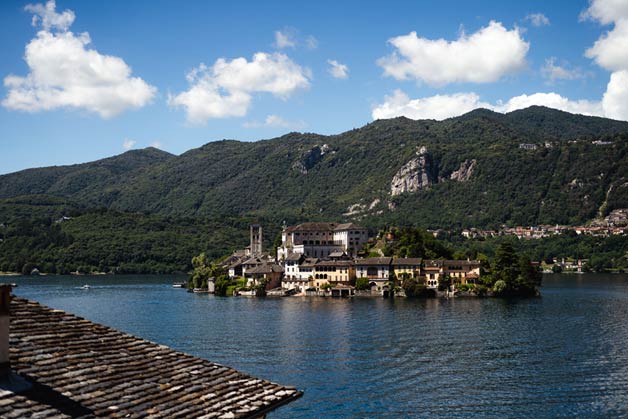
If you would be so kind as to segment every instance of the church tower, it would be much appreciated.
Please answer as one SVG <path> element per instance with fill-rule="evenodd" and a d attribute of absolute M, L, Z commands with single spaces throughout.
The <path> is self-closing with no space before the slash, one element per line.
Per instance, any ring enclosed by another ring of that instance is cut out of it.
<path fill-rule="evenodd" d="M 262 229 L 261 225 L 255 224 L 250 226 L 250 251 L 252 256 L 258 256 L 262 254 Z"/>

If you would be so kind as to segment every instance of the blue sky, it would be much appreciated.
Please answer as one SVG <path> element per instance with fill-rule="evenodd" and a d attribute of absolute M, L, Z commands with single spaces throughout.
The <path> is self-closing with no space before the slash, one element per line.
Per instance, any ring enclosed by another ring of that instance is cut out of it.
<path fill-rule="evenodd" d="M 118 1 L 96 2 L 58 0 L 55 4 L 0 1 L 0 75 L 4 81 L 0 94 L 0 174 L 40 166 L 80 163 L 152 145 L 177 154 L 211 141 L 226 138 L 249 140 L 271 138 L 294 130 L 332 134 L 364 125 L 374 119 L 397 116 L 442 119 L 482 106 L 504 112 L 538 103 L 580 113 L 628 120 L 628 0 L 506 2 L 502 1 L 466 1 L 310 2 L 306 4 L 290 1 L 249 2 L 165 1 L 137 2 Z"/>

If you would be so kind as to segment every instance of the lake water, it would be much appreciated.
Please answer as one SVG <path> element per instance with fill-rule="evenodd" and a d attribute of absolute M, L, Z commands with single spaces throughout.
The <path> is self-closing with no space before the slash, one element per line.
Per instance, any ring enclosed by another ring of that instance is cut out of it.
<path fill-rule="evenodd" d="M 269 418 L 560 418 L 589 418 L 628 417 L 628 275 L 545 275 L 541 298 L 527 300 L 471 299 L 446 300 L 283 298 L 222 298 L 188 293 L 171 287 L 174 277 L 128 276 L 7 278 L 19 284 L 14 293 L 156 342 L 282 384 L 295 386 L 305 391 L 304 397 L 272 413 Z M 85 283 L 92 285 L 90 290 L 77 289 Z"/>

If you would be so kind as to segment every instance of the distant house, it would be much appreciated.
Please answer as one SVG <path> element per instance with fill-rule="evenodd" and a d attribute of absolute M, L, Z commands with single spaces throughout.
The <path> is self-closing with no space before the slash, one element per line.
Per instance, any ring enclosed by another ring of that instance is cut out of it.
<path fill-rule="evenodd" d="M 398 258 L 392 260 L 392 268 L 395 275 L 398 279 L 407 278 L 419 278 L 421 275 L 422 258 Z"/>
<path fill-rule="evenodd" d="M 247 280 L 247 286 L 252 286 L 259 285 L 265 281 L 267 290 L 277 288 L 281 286 L 281 279 L 285 270 L 281 265 L 274 263 L 264 263 L 251 268 L 247 269 L 245 273 L 245 277 Z"/>
<path fill-rule="evenodd" d="M 535 150 L 538 148 L 538 144 L 522 143 L 518 145 L 520 149 L 529 150 Z"/>
<path fill-rule="evenodd" d="M 355 271 L 354 262 L 347 260 L 322 260 L 316 262 L 313 267 L 313 277 L 314 287 L 318 289 L 326 283 L 335 284 L 340 284 L 349 285 L 355 277 Z"/>
<path fill-rule="evenodd" d="M 383 291 L 387 290 L 387 286 L 390 279 L 392 257 L 377 257 L 375 258 L 358 259 L 355 263 L 356 273 L 357 278 L 368 278 L 371 285 L 371 289 L 374 289 L 378 291 Z"/>

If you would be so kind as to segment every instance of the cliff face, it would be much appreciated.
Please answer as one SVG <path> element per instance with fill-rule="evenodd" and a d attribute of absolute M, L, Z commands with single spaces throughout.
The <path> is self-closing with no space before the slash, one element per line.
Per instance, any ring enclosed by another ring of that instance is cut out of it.
<path fill-rule="evenodd" d="M 434 183 L 433 170 L 434 168 L 429 154 L 425 145 L 417 148 L 416 156 L 403 165 L 394 176 L 391 182 L 390 193 L 393 196 L 408 192 L 416 192 L 426 188 Z"/>
<path fill-rule="evenodd" d="M 475 168 L 477 163 L 476 159 L 472 159 L 470 160 L 466 160 L 462 162 L 458 170 L 451 173 L 450 178 L 452 180 L 460 182 L 465 182 L 469 180 L 473 174 Z"/>

